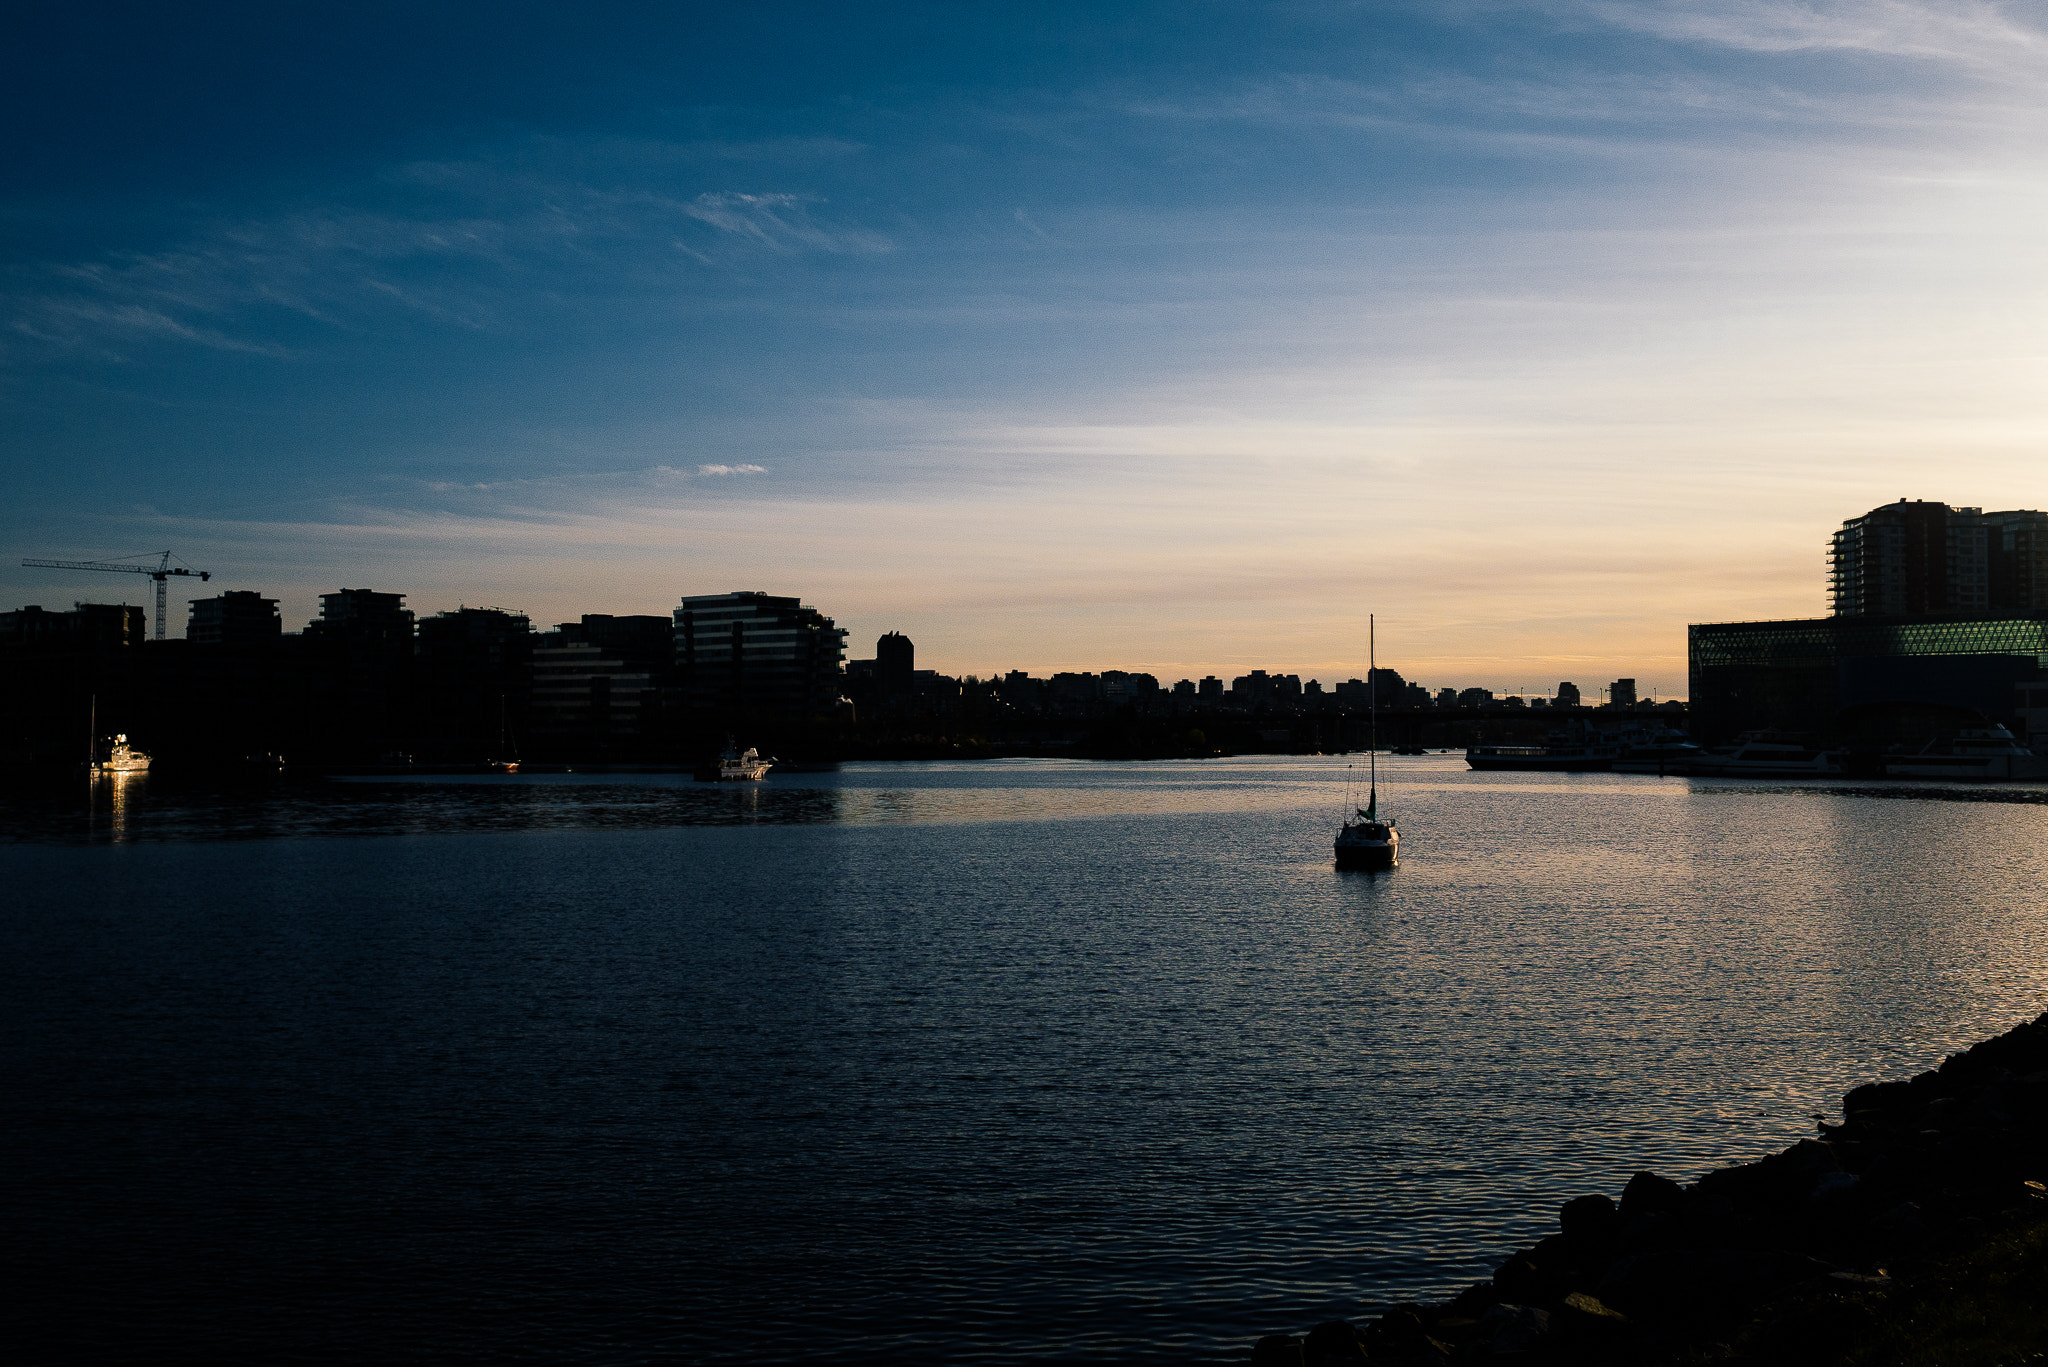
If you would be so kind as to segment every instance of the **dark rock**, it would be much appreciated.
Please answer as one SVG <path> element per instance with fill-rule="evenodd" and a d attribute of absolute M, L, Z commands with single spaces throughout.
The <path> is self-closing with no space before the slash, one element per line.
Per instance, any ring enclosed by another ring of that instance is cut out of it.
<path fill-rule="evenodd" d="M 1361 1336 L 1351 1323 L 1344 1321 L 1330 1321 L 1316 1326 L 1308 1335 L 1302 1351 L 1302 1360 L 1306 1367 L 1324 1367 L 1328 1364 L 1347 1364 L 1364 1360 L 1367 1353 Z"/>
<path fill-rule="evenodd" d="M 1582 1346 L 1611 1344 L 1628 1335 L 1631 1326 L 1628 1318 L 1591 1295 L 1575 1292 L 1566 1296 L 1551 1316 L 1551 1329 L 1565 1343 Z"/>
<path fill-rule="evenodd" d="M 1748 1308 L 1838 1269 L 1833 1265 L 1796 1253 L 1762 1250 L 1676 1249 L 1629 1258 L 1616 1266 L 1596 1288 L 1600 1300 L 1632 1316 L 1667 1321 L 1711 1317 Z"/>
<path fill-rule="evenodd" d="M 1371 1357 L 1397 1357 L 1410 1355 L 1422 1348 L 1428 1335 L 1417 1307 L 1402 1305 L 1387 1311 L 1365 1333 L 1365 1343 Z"/>
<path fill-rule="evenodd" d="M 1516 1254 L 1494 1272 L 1493 1284 L 1501 1301 L 1509 1303 L 1523 1303 L 1548 1299 L 1549 1280 L 1526 1254 Z"/>
<path fill-rule="evenodd" d="M 1501 1301 L 1499 1294 L 1493 1282 L 1472 1283 L 1444 1308 L 1447 1316 L 1474 1318 Z"/>
<path fill-rule="evenodd" d="M 1615 1205 L 1606 1195 L 1589 1195 L 1577 1198 L 1564 1204 L 1560 1212 L 1560 1228 L 1565 1236 L 1576 1241 L 1606 1239 L 1615 1232 L 1617 1221 Z"/>
<path fill-rule="evenodd" d="M 1485 1343 L 1494 1354 L 1525 1353 L 1538 1348 L 1551 1333 L 1551 1317 L 1547 1311 L 1531 1306 L 1503 1303 L 1494 1307 L 1481 1316 L 1476 1325 L 1477 1341 Z"/>
<path fill-rule="evenodd" d="M 1252 1355 L 1252 1367 L 1303 1367 L 1303 1344 L 1301 1339 L 1287 1335 L 1268 1335 L 1258 1340 Z"/>
<path fill-rule="evenodd" d="M 1640 1171 L 1631 1178 L 1624 1190 L 1618 1214 L 1624 1223 L 1629 1223 L 1641 1216 L 1677 1211 L 1683 1203 L 1685 1191 L 1679 1183 L 1647 1171 Z"/>

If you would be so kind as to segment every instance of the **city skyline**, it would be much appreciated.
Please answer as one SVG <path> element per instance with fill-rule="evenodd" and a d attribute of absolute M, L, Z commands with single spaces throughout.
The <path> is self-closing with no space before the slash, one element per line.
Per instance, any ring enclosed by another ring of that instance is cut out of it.
<path fill-rule="evenodd" d="M 1823 616 L 1827 543 L 1843 519 L 1901 496 L 1996 508 L 2040 505 L 2038 400 L 2043 29 L 1998 4 L 1547 4 L 1264 10 L 1194 6 L 965 16 L 934 7 L 582 18 L 518 11 L 483 30 L 470 10 L 368 11 L 344 34 L 295 17 L 51 16 L 10 53 L 9 250 L 0 376 L 11 490 L 0 518 L 11 606 L 119 597 L 84 580 L 18 569 L 22 556 L 97 558 L 166 545 L 228 589 L 259 589 L 301 622 L 341 583 L 407 593 L 419 611 L 499 603 L 544 622 L 668 610 L 681 592 L 801 593 L 863 640 L 901 629 L 943 673 L 1131 669 L 1177 678 L 1280 668 L 1325 679 L 1362 676 L 1366 612 L 1407 675 L 1461 685 L 1630 677 L 1682 692 L 1687 622 Z"/>

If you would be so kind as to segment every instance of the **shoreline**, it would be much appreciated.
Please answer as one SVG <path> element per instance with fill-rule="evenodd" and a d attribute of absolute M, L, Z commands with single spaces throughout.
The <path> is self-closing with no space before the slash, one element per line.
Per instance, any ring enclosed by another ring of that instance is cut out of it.
<path fill-rule="evenodd" d="M 1998 1364 L 2048 1360 L 2048 1012 L 1905 1080 L 1860 1085 L 1845 1095 L 1839 1124 L 1816 1116 L 1818 1135 L 1754 1162 L 1713 1170 L 1688 1185 L 1645 1171 L 1628 1178 L 1618 1202 L 1604 1194 L 1581 1195 L 1562 1204 L 1558 1233 L 1506 1257 L 1491 1277 L 1443 1303 L 1397 1305 L 1369 1324 L 1332 1320 L 1301 1334 L 1267 1334 L 1251 1351 L 1253 1367 L 1315 1367 L 1364 1361 L 1419 1364 L 1465 1361 L 1688 1367 L 1705 1363 Z"/>

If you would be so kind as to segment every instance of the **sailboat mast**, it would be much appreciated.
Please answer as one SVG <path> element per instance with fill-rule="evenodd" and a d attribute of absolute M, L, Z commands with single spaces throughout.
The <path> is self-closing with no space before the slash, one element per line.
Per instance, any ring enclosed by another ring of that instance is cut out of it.
<path fill-rule="evenodd" d="M 1376 817 L 1377 704 L 1378 696 L 1378 683 L 1376 675 L 1376 618 L 1369 613 L 1369 662 L 1368 677 L 1369 699 L 1369 758 L 1370 792 L 1368 810 Z"/>

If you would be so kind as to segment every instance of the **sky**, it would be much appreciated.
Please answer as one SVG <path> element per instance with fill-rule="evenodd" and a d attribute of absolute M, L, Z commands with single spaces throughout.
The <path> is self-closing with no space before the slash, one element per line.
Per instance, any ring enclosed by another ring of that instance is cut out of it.
<path fill-rule="evenodd" d="M 21 557 L 103 558 L 169 549 L 224 588 L 264 591 L 295 630 L 339 586 L 404 592 L 415 612 L 502 605 L 549 625 L 587 612 L 668 613 L 682 594 L 751 589 L 802 597 L 849 629 L 853 656 L 893 629 L 944 673 L 1131 668 L 1170 680 L 1262 668 L 1330 680 L 1361 675 L 1371 613 L 1383 663 L 1424 684 L 1528 692 L 1626 677 L 1682 697 L 1687 622 L 1822 615 L 1826 538 L 1842 520 L 1902 496 L 1991 508 L 2047 506 L 2048 3 L 1742 0 L 1174 4 L 45 6 L 19 15 L 0 57 L 0 471 L 0 606 L 151 599 L 148 581 L 19 568 Z"/>

